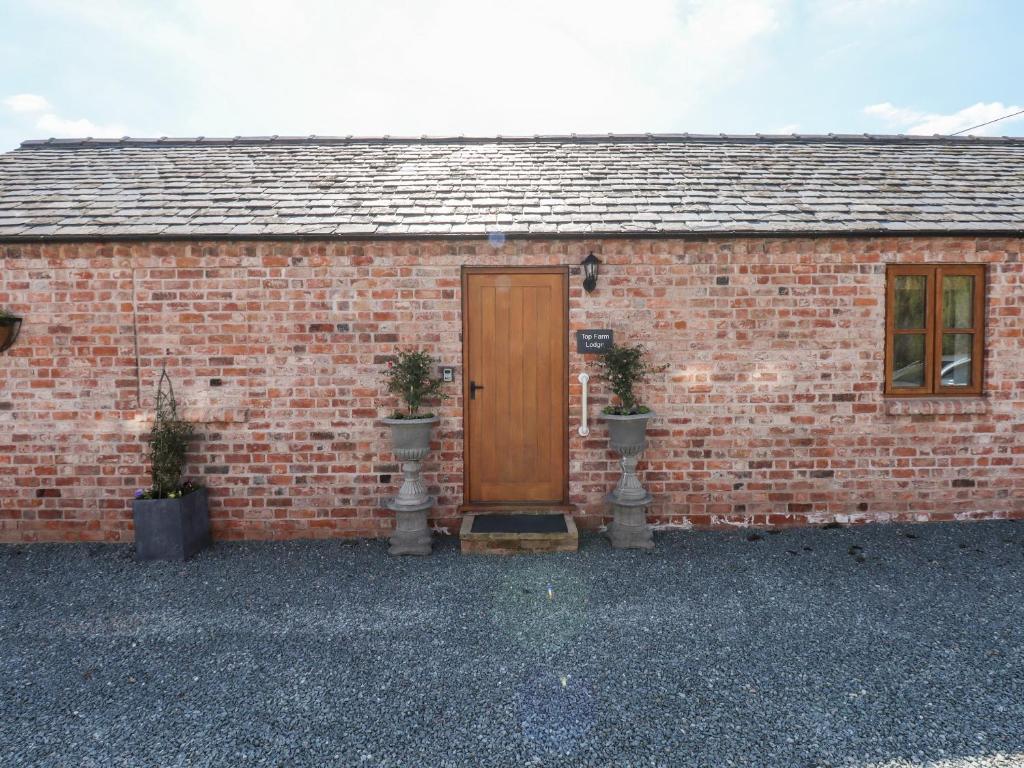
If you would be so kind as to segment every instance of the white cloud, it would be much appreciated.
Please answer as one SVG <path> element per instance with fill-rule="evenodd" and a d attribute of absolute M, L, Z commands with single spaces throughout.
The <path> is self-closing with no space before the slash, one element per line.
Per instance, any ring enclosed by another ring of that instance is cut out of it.
<path fill-rule="evenodd" d="M 61 138 L 72 137 L 92 137 L 99 138 L 120 137 L 126 135 L 126 131 L 123 126 L 116 124 L 97 124 L 87 119 L 66 119 L 52 113 L 48 113 L 40 116 L 36 122 L 36 127 L 41 130 L 48 136 Z"/>
<path fill-rule="evenodd" d="M 799 132 L 799 123 L 790 123 L 778 127 L 772 131 L 772 133 L 781 135 L 794 134 Z"/>
<path fill-rule="evenodd" d="M 49 102 L 43 97 L 35 94 L 27 93 L 13 95 L 5 99 L 3 103 L 12 111 L 20 113 L 30 113 L 43 111 L 50 108 Z"/>
<path fill-rule="evenodd" d="M 980 102 L 950 114 L 927 113 L 908 108 L 895 106 L 888 102 L 866 106 L 863 111 L 870 116 L 878 118 L 886 125 L 912 135 L 948 135 L 1024 110 L 1024 107 L 1004 104 L 1000 102 Z M 1003 135 L 1008 124 L 1024 120 L 1024 113 L 971 131 L 971 135 Z"/>
<path fill-rule="evenodd" d="M 119 137 L 126 134 L 125 128 L 117 123 L 99 124 L 85 118 L 71 119 L 63 117 L 56 113 L 46 98 L 35 94 L 19 94 L 4 99 L 4 104 L 13 112 L 23 114 L 27 117 L 31 116 L 33 127 L 47 137 L 64 138 L 94 137 L 98 138 Z"/>
<path fill-rule="evenodd" d="M 494 133 L 687 130 L 687 116 L 725 85 L 756 75 L 766 55 L 764 44 L 780 30 L 790 0 L 652 0 L 626 10 L 618 0 L 522 0 L 514 4 L 459 0 L 440 0 L 430 3 L 382 3 L 377 0 L 309 0 L 295 6 L 262 0 L 179 0 L 168 13 L 125 0 L 97 0 L 87 3 L 53 0 L 48 4 L 68 16 L 146 49 L 150 57 L 171 59 L 192 100 L 173 130 L 185 133 L 393 133 Z"/>
<path fill-rule="evenodd" d="M 888 125 L 896 126 L 910 124 L 918 121 L 924 116 L 919 112 L 905 108 L 899 108 L 888 102 L 884 102 L 878 104 L 870 105 L 864 108 L 865 114 L 878 118 Z"/>
<path fill-rule="evenodd" d="M 877 24 L 882 25 L 890 23 L 894 15 L 907 11 L 919 11 L 921 6 L 926 4 L 928 0 L 814 0 L 809 5 L 811 13 L 820 20 L 836 24 Z"/>

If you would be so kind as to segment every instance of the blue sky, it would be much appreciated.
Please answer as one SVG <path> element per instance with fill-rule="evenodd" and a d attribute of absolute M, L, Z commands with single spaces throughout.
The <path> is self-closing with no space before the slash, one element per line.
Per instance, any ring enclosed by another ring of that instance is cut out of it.
<path fill-rule="evenodd" d="M 1024 2 L 1013 0 L 556 0 L 436 0 L 337 0 L 278 2 L 255 0 L 80 0 L 0 0 L 0 151 L 15 147 L 22 139 L 69 136 L 439 134 L 515 134 L 585 132 L 802 132 L 948 133 L 1024 108 L 1024 70 L 1017 53 L 1024 24 Z M 1024 135 L 1024 115 L 975 132 L 1002 135 Z"/>

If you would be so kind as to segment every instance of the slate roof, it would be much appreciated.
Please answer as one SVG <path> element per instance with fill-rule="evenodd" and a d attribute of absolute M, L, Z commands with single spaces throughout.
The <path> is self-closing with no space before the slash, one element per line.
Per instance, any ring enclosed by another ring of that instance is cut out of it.
<path fill-rule="evenodd" d="M 373 138 L 285 137 L 28 141 L 0 158 L 0 240 L 308 237 L 474 236 L 499 231 L 509 235 L 567 236 L 807 233 L 1024 232 L 1024 139 L 881 136 L 705 136 L 679 135 L 555 136 L 504 138 Z"/>

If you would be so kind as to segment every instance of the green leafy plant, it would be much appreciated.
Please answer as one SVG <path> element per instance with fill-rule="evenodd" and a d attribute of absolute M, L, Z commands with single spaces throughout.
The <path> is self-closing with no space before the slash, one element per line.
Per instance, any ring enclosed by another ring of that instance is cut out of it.
<path fill-rule="evenodd" d="M 638 404 L 635 391 L 638 385 L 651 374 L 661 372 L 667 369 L 668 365 L 658 366 L 651 365 L 646 358 L 646 349 L 641 345 L 621 345 L 613 344 L 598 360 L 599 377 L 608 383 L 614 395 L 618 398 L 620 405 L 610 405 L 603 408 L 604 413 L 611 415 L 627 415 L 647 413 L 651 410 L 646 406 Z"/>
<path fill-rule="evenodd" d="M 8 310 L 0 308 L 0 320 L 12 320 L 17 318 L 18 316 L 12 312 Z"/>
<path fill-rule="evenodd" d="M 384 375 L 387 380 L 388 391 L 399 396 L 406 405 L 406 411 L 397 411 L 391 415 L 391 419 L 431 419 L 434 415 L 430 413 L 421 414 L 420 409 L 427 400 L 444 400 L 448 397 L 441 389 L 445 382 L 431 374 L 438 362 L 423 350 L 410 349 L 398 352 Z"/>
<path fill-rule="evenodd" d="M 188 445 L 194 434 L 193 426 L 179 417 L 177 404 L 172 385 L 166 369 L 162 369 L 157 390 L 155 422 L 149 439 L 149 454 L 152 476 L 152 489 L 139 498 L 176 498 L 195 488 L 191 483 L 181 484 L 181 477 L 185 464 Z"/>
<path fill-rule="evenodd" d="M 406 407 L 406 412 L 396 411 L 391 418 L 401 419 L 432 418 L 434 413 L 420 413 L 420 408 L 425 401 L 446 399 L 447 395 L 441 389 L 443 385 L 443 380 L 432 375 L 436 362 L 428 353 L 416 350 L 400 351 L 385 372 L 388 391 L 401 397 Z"/>

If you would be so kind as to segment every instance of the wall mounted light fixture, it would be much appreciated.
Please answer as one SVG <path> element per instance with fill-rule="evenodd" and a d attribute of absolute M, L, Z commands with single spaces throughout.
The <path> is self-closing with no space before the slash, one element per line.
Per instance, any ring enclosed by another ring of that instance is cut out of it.
<path fill-rule="evenodd" d="M 591 252 L 581 263 L 584 275 L 583 287 L 589 293 L 595 290 L 597 284 L 598 270 L 600 260 Z"/>

